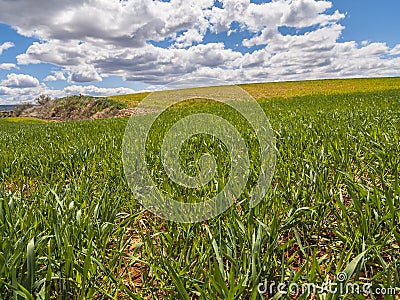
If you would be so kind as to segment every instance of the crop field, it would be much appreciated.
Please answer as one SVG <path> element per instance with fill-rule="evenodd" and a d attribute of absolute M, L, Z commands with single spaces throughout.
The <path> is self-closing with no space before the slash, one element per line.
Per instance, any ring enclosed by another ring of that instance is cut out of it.
<path fill-rule="evenodd" d="M 275 291 L 258 292 L 260 283 L 269 282 L 323 285 L 328 280 L 335 282 L 337 273 L 344 272 L 350 282 L 397 288 L 397 294 L 384 299 L 396 299 L 400 292 L 400 81 L 384 79 L 380 88 L 377 80 L 363 80 L 345 83 L 349 89 L 324 88 L 326 92 L 288 92 L 291 88 L 281 85 L 281 91 L 268 95 L 265 88 L 249 85 L 246 90 L 255 96 L 268 117 L 276 137 L 277 159 L 274 177 L 264 200 L 254 208 L 249 208 L 248 193 L 259 173 L 258 145 L 254 140 L 254 133 L 239 114 L 220 103 L 191 102 L 163 113 L 162 117 L 170 124 L 194 112 L 209 112 L 230 121 L 246 140 L 252 161 L 252 173 L 244 191 L 233 206 L 216 218 L 196 224 L 173 223 L 152 215 L 135 200 L 125 178 L 122 160 L 122 144 L 128 118 L 122 118 L 69 122 L 33 122 L 0 120 L 0 298 L 9 299 L 269 299 L 286 296 Z M 199 173 L 194 162 L 206 151 L 218 158 L 217 177 L 202 191 L 191 191 L 207 197 L 219 192 L 229 174 L 229 154 L 220 142 L 205 135 L 197 135 L 183 145 L 179 158 L 186 172 L 193 175 Z M 161 190 L 182 201 L 186 200 L 187 190 L 170 183 L 159 158 L 160 147 L 167 128 L 153 126 L 151 137 L 146 144 L 147 161 Z M 345 299 L 381 299 L 377 296 L 348 294 Z M 338 299 L 345 296 L 337 294 L 313 295 L 314 299 Z M 300 292 L 291 298 L 309 299 L 312 295 Z M 145 119 L 147 115 L 136 116 Z"/>
<path fill-rule="evenodd" d="M 257 99 L 288 98 L 301 96 L 320 95 L 336 95 L 352 93 L 369 92 L 373 92 L 400 89 L 400 78 L 396 77 L 390 78 L 346 79 L 299 81 L 260 83 L 238 85 L 253 97 Z M 114 96 L 108 98 L 121 102 L 129 107 L 135 107 L 140 103 L 142 99 L 149 95 L 147 91 L 146 93 L 140 93 Z"/>

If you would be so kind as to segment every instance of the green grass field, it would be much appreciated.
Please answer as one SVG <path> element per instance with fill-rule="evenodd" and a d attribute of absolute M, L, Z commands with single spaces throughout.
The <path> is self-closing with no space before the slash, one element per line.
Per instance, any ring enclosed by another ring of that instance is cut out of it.
<path fill-rule="evenodd" d="M 386 79 L 383 89 L 375 80 L 354 81 L 355 91 L 322 88 L 319 92 L 289 92 L 269 97 L 260 87 L 258 100 L 268 117 L 275 134 L 278 154 L 275 175 L 264 201 L 253 209 L 249 209 L 246 189 L 235 205 L 217 218 L 197 224 L 178 224 L 155 217 L 136 203 L 125 180 L 122 162 L 122 144 L 127 118 L 96 120 L 92 121 L 33 123 L 0 121 L 0 298 L 29 299 L 130 299 L 263 299 L 256 289 L 261 282 L 314 283 L 320 286 L 329 279 L 334 281 L 337 273 L 343 270 L 353 282 L 374 284 L 400 288 L 400 183 L 400 88 L 398 79 Z M 217 104 L 193 103 L 168 112 L 164 116 L 169 124 L 193 112 L 211 112 L 230 120 L 249 142 L 250 152 L 257 153 L 257 146 L 241 117 Z M 168 180 L 157 157 L 166 128 L 155 128 L 147 146 L 149 163 L 161 188 L 169 188 Z M 181 152 L 182 162 L 188 164 L 210 146 L 217 146 L 216 154 L 224 164 L 227 152 L 208 136 L 197 136 Z M 177 187 L 166 191 L 181 200 L 186 191 Z M 223 164 L 216 182 L 222 185 L 228 168 Z M 249 186 L 254 183 L 259 167 L 255 158 Z M 315 295 L 319 299 L 338 299 L 339 295 Z M 347 295 L 345 299 L 366 299 L 364 295 Z M 215 184 L 207 187 L 206 194 L 215 193 Z M 296 296 L 306 300 L 309 295 Z M 197 172 L 188 166 L 187 172 Z M 321 86 L 318 82 L 306 84 Z"/>
<path fill-rule="evenodd" d="M 336 95 L 352 93 L 360 93 L 382 91 L 400 89 L 400 77 L 392 77 L 390 78 L 346 79 L 298 81 L 245 84 L 239 86 L 256 99 L 288 98 L 301 96 L 314 95 Z M 109 97 L 114 100 L 120 102 L 129 107 L 135 107 L 146 97 L 151 93 L 137 93 L 135 94 L 121 95 Z"/>

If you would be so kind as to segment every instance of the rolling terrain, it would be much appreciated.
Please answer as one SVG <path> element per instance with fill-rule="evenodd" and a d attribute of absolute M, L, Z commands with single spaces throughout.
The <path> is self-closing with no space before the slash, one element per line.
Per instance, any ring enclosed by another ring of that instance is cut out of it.
<path fill-rule="evenodd" d="M 257 289 L 263 281 L 321 285 L 328 280 L 335 281 L 338 272 L 344 272 L 352 282 L 367 283 L 400 288 L 400 197 L 400 131 L 400 78 L 333 80 L 242 85 L 244 89 L 256 98 L 268 117 L 275 135 L 277 152 L 275 175 L 264 201 L 253 209 L 249 208 L 247 194 L 259 174 L 258 145 L 254 140 L 254 133 L 242 117 L 222 104 L 188 101 L 186 105 L 171 109 L 161 115 L 169 126 L 193 112 L 211 112 L 232 123 L 245 139 L 252 156 L 252 175 L 245 190 L 233 207 L 214 219 L 194 224 L 182 224 L 166 221 L 151 214 L 138 204 L 127 185 L 122 164 L 122 144 L 128 117 L 68 122 L 43 122 L 30 119 L 0 119 L 0 294 L 2 298 L 51 299 L 55 298 L 74 299 L 263 299 Z M 179 156 L 188 173 L 197 174 L 195 159 L 212 148 L 218 163 L 218 176 L 203 192 L 207 197 L 216 193 L 229 175 L 229 152 L 217 141 L 199 134 L 183 146 Z M 170 182 L 160 160 L 160 147 L 168 127 L 154 127 L 146 147 L 148 163 L 161 190 L 183 201 L 186 191 Z M 131 108 L 135 107 L 147 94 L 109 97 Z M 314 295 L 319 299 L 337 299 L 338 295 Z M 346 295 L 347 299 L 371 299 L 364 295 Z M 292 297 L 305 299 L 311 295 L 301 293 Z M 145 120 L 147 115 L 135 116 Z"/>

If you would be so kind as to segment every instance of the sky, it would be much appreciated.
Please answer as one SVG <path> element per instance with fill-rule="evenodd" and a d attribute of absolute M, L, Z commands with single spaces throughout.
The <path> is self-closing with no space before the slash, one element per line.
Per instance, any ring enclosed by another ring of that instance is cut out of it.
<path fill-rule="evenodd" d="M 334 0 L 330 1 L 310 0 L 145 0 L 0 0 L 0 104 L 10 104 L 31 101 L 41 93 L 56 97 L 75 94 L 100 96 L 122 94 L 159 89 L 164 85 L 180 79 L 201 77 L 214 78 L 229 83 L 263 82 L 333 78 L 400 76 L 400 19 L 397 15 L 400 10 L 400 0 Z"/>

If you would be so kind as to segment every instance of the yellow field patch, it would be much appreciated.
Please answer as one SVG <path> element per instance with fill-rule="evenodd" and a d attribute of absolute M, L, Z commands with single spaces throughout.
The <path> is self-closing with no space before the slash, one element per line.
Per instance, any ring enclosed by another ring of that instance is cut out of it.
<path fill-rule="evenodd" d="M 35 124 L 46 123 L 46 121 L 34 118 L 24 117 L 8 117 L 10 118 L 6 118 L 0 119 L 0 123 L 20 123 Z"/>
<path fill-rule="evenodd" d="M 240 85 L 240 87 L 247 91 L 251 95 L 257 99 L 264 98 L 287 98 L 299 96 L 314 95 L 320 95 L 341 94 L 363 92 L 385 91 L 386 90 L 400 89 L 400 77 L 394 78 L 383 78 L 361 79 L 346 79 L 322 80 L 287 82 L 261 83 Z"/>
<path fill-rule="evenodd" d="M 268 98 L 287 98 L 299 96 L 315 95 L 340 94 L 362 92 L 369 92 L 391 90 L 396 89 L 400 89 L 400 77 L 395 77 L 391 78 L 379 78 L 357 79 L 338 79 L 320 80 L 284 82 L 258 83 L 238 85 L 256 99 Z M 137 93 L 135 94 L 120 95 L 108 97 L 111 99 L 125 104 L 130 108 L 136 107 L 140 101 L 151 93 Z"/>

